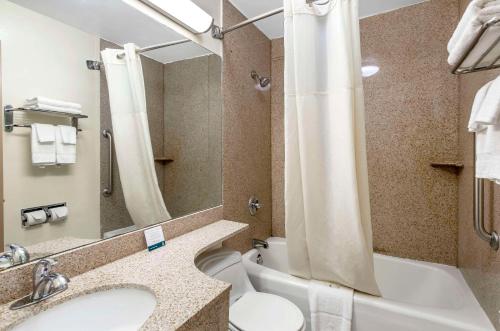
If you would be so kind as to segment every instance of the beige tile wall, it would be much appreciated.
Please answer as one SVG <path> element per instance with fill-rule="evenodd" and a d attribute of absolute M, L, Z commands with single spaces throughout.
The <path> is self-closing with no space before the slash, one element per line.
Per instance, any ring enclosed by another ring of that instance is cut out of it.
<path fill-rule="evenodd" d="M 454 0 L 433 0 L 361 20 L 361 45 L 364 59 L 374 59 L 381 68 L 377 75 L 364 79 L 368 160 L 374 243 L 375 250 L 390 255 L 455 265 L 457 253 L 457 178 L 455 173 L 431 168 L 430 162 L 436 160 L 455 160 L 458 156 L 458 100 L 457 96 L 458 79 L 448 71 L 446 45 L 458 17 L 458 3 Z M 283 40 L 273 40 L 272 63 L 273 82 L 272 103 L 273 236 L 284 236 L 283 185 L 283 56 Z"/>
<path fill-rule="evenodd" d="M 223 87 L 224 111 L 223 134 L 224 147 L 223 156 L 223 205 L 225 218 L 248 223 L 251 230 L 243 235 L 232 240 L 233 246 L 243 250 L 250 248 L 250 241 L 251 237 L 266 239 L 271 233 L 271 129 L 270 125 L 271 103 L 270 92 L 260 92 L 253 88 L 255 84 L 250 77 L 250 71 L 255 70 L 263 76 L 269 76 L 271 72 L 271 42 L 253 24 L 224 36 Z M 224 14 L 223 19 L 225 27 L 235 24 L 245 19 L 228 1 L 224 0 L 223 6 Z M 249 198 L 253 195 L 257 196 L 263 206 L 255 216 L 250 216 L 247 207 Z"/>
<path fill-rule="evenodd" d="M 221 96 L 222 66 L 220 57 L 216 55 L 210 55 L 164 64 L 164 117 L 165 135 L 164 139 L 165 155 L 174 161 L 165 165 L 165 170 L 163 186 L 166 205 L 172 217 L 182 216 L 197 210 L 202 210 L 222 204 L 222 100 Z"/>
<path fill-rule="evenodd" d="M 458 213 L 459 221 L 458 234 L 458 264 L 463 274 L 478 300 L 494 324 L 496 328 L 500 329 L 499 315 L 500 305 L 500 252 L 496 252 L 490 249 L 488 244 L 478 238 L 473 229 L 473 209 L 474 169 L 473 136 L 467 130 L 467 124 L 469 119 L 471 107 L 475 94 L 480 87 L 500 74 L 500 70 L 494 70 L 460 76 L 460 112 L 459 135 L 460 151 L 461 157 L 464 161 L 465 167 L 459 177 Z M 500 233 L 500 190 L 498 186 L 490 183 L 485 185 L 485 223 L 488 230 L 493 229 Z M 461 12 L 465 9 L 470 0 L 461 0 Z"/>

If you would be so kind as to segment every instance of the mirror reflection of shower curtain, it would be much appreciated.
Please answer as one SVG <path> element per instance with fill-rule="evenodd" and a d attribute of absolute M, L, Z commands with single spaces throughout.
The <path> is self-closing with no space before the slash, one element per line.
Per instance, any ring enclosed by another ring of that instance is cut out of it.
<path fill-rule="evenodd" d="M 285 207 L 286 233 L 290 271 L 293 275 L 338 283 L 374 295 L 380 294 L 374 275 L 374 270 L 365 139 L 364 109 L 357 0 L 332 0 L 326 5 L 307 5 L 304 0 L 285 0 Z"/>
<path fill-rule="evenodd" d="M 124 50 L 114 49 L 107 49 L 101 52 L 105 70 L 109 93 L 111 115 L 117 162 L 126 205 L 128 211 L 135 225 L 142 227 L 171 219 L 170 215 L 167 210 L 159 187 L 155 169 L 147 115 L 144 79 L 140 57 L 136 52 L 136 47 L 133 43 L 124 45 L 125 55 L 124 59 L 118 59 L 117 54 L 123 54 Z"/>

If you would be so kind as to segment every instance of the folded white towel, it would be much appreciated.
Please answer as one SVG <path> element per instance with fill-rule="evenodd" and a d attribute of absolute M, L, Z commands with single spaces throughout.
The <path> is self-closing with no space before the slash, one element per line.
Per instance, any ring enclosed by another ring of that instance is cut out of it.
<path fill-rule="evenodd" d="M 36 109 L 47 110 L 51 111 L 68 113 L 75 114 L 82 114 L 81 110 L 78 110 L 73 108 L 59 107 L 45 104 L 41 104 L 39 103 L 37 104 L 26 104 L 23 106 L 24 108 L 36 110 Z"/>
<path fill-rule="evenodd" d="M 51 125 L 35 123 L 31 125 L 31 141 L 32 163 L 39 166 L 53 165 L 56 161 L 56 144 L 55 142 L 56 138 L 55 127 Z"/>
<path fill-rule="evenodd" d="M 492 82 L 489 82 L 479 89 L 475 96 L 468 125 L 469 132 L 479 132 L 487 128 L 476 120 L 482 108 L 483 103 L 489 88 L 492 84 Z"/>
<path fill-rule="evenodd" d="M 56 164 L 71 164 L 76 163 L 76 127 L 59 125 L 58 124 L 56 132 Z"/>
<path fill-rule="evenodd" d="M 308 292 L 311 315 L 311 325 L 312 331 L 334 330 L 335 331 L 350 331 L 351 329 L 353 298 L 354 293 L 352 289 L 328 283 L 313 280 L 309 282 Z"/>
<path fill-rule="evenodd" d="M 448 50 L 449 54 L 448 61 L 450 65 L 456 65 L 473 41 L 483 24 L 496 17 L 500 17 L 500 0 L 473 0 L 467 8 L 451 38 L 448 44 Z M 480 57 L 493 43 L 500 35 L 500 27 L 496 26 L 490 28 L 483 36 L 464 62 L 461 67 L 471 67 Z M 478 65 L 490 64 L 495 60 L 500 50 L 500 45 L 497 45 Z"/>
<path fill-rule="evenodd" d="M 41 96 L 36 96 L 38 97 L 31 98 L 26 100 L 26 105 L 31 105 L 42 104 L 57 107 L 66 108 L 70 108 L 76 110 L 81 110 L 82 108 L 81 104 L 70 102 L 59 100 L 49 98 Z"/>

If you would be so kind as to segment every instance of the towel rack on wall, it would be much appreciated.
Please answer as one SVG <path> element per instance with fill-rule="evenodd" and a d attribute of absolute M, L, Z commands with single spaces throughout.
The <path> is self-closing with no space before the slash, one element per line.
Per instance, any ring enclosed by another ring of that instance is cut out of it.
<path fill-rule="evenodd" d="M 500 42 L 500 37 L 497 38 L 481 55 L 475 62 L 472 66 L 468 67 L 462 68 L 463 63 L 467 60 L 468 56 L 470 55 L 485 33 L 492 27 L 500 27 L 500 18 L 494 18 L 491 19 L 487 22 L 482 25 L 476 36 L 462 56 L 456 65 L 453 67 L 452 72 L 454 74 L 463 74 L 500 68 L 500 54 L 498 54 L 491 63 L 486 65 L 480 66 L 479 65 L 496 47 Z"/>
<path fill-rule="evenodd" d="M 478 59 L 471 67 L 460 68 L 488 29 L 494 26 L 500 26 L 500 18 L 494 18 L 483 24 L 483 25 L 471 44 L 461 57 L 457 65 L 453 67 L 451 72 L 458 75 L 500 68 L 500 63 L 496 64 L 500 59 L 500 55 L 499 53 L 489 65 L 479 66 L 481 62 L 500 42 L 500 37 L 498 37 Z M 493 230 L 489 232 L 485 229 L 484 222 L 484 179 L 475 177 L 474 186 L 474 197 L 473 201 L 474 207 L 474 229 L 479 238 L 489 243 L 490 247 L 495 250 L 498 250 L 500 245 L 500 239 L 498 233 Z M 476 135 L 474 132 L 474 155 L 476 155 Z"/>
<path fill-rule="evenodd" d="M 81 119 L 88 118 L 87 115 L 71 113 L 62 112 L 39 109 L 19 108 L 15 108 L 9 104 L 4 107 L 4 130 L 7 132 L 12 132 L 14 128 L 31 128 L 31 125 L 27 124 L 14 124 L 14 112 L 18 111 L 22 112 L 44 114 L 54 116 L 62 117 L 71 118 L 71 125 L 77 129 L 77 131 L 82 131 L 78 126 L 78 120 Z"/>

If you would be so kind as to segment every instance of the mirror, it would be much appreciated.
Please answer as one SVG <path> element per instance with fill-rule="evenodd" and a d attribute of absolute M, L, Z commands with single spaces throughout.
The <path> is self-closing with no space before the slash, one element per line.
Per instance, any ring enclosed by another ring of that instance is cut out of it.
<path fill-rule="evenodd" d="M 126 55 L 128 59 L 139 58 L 142 64 L 130 67 L 126 59 L 115 56 L 107 64 L 100 52 L 106 49 L 122 53 L 124 44 L 133 43 L 141 47 L 181 40 L 182 36 L 122 1 L 109 2 L 103 6 L 94 1 L 67 2 L 63 1 L 0 0 L 0 38 L 1 98 L 4 111 L 3 150 L 3 181 L 4 201 L 3 218 L 0 223 L 0 242 L 2 246 L 14 243 L 27 249 L 31 260 L 36 259 L 216 206 L 222 204 L 222 135 L 221 58 L 191 41 L 135 55 Z M 21 249 L 8 247 L 0 258 L 0 269 L 24 262 Z M 142 108 L 148 119 L 138 113 Z M 18 252 L 14 260 L 10 251 Z M 145 104 L 140 97 L 145 94 Z M 114 65 L 121 66 L 117 72 Z"/>

